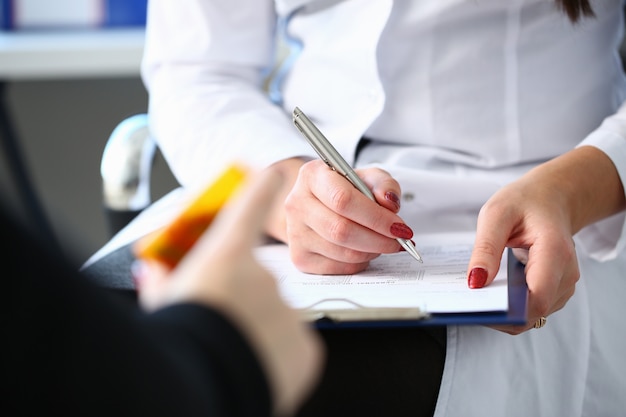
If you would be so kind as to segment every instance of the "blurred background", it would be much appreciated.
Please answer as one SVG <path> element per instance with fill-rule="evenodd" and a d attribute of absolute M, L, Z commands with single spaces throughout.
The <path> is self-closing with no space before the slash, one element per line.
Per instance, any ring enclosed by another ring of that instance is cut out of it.
<path fill-rule="evenodd" d="M 139 76 L 147 0 L 0 0 L 0 124 L 2 136 L 11 135 L 21 154 L 36 194 L 55 233 L 65 251 L 81 263 L 111 238 L 103 208 L 100 162 L 106 141 L 119 122 L 127 117 L 147 111 L 147 94 Z M 15 183 L 9 152 L 4 145 L 0 150 L 0 197 L 24 217 L 28 217 L 23 197 Z M 177 185 L 161 156 L 157 154 L 153 169 L 152 195 L 155 200 Z"/>
<path fill-rule="evenodd" d="M 124 119 L 147 110 L 147 94 L 139 76 L 139 66 L 142 52 L 147 0 L 0 0 L 0 98 L 3 103 L 2 134 L 12 133 L 22 156 L 40 202 L 63 248 L 80 263 L 107 242 L 110 237 L 102 204 L 100 161 L 105 144 L 116 125 Z M 0 197 L 19 213 L 27 213 L 22 197 L 16 186 L 6 147 L 0 148 Z M 157 154 L 153 174 L 153 197 L 157 198 L 176 185 L 161 157 Z"/>

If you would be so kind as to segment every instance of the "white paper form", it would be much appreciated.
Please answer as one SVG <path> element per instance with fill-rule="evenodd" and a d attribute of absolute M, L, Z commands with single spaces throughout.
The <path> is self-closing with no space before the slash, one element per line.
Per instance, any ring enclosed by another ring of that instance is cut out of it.
<path fill-rule="evenodd" d="M 324 300 L 347 300 L 369 308 L 417 308 L 430 313 L 485 312 L 508 310 L 508 296 L 506 256 L 502 259 L 500 270 L 492 284 L 481 289 L 469 289 L 467 283 L 467 267 L 471 253 L 474 234 L 456 233 L 417 236 L 413 239 L 424 260 L 422 265 L 405 253 L 382 255 L 371 262 L 367 270 L 355 275 L 316 275 L 301 273 L 290 261 L 287 245 L 268 245 L 257 248 L 256 257 L 277 279 L 281 293 L 288 304 L 297 309 L 306 309 Z M 319 304 L 318 308 L 351 308 L 350 303 L 333 301 Z"/>

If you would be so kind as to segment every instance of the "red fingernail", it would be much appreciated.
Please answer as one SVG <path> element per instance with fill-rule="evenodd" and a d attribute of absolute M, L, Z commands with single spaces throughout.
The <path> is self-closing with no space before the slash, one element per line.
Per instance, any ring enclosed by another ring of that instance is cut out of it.
<path fill-rule="evenodd" d="M 400 208 L 400 200 L 399 196 L 395 193 L 391 191 L 389 191 L 385 193 L 385 199 L 393 203 L 397 210 L 401 209 Z"/>
<path fill-rule="evenodd" d="M 397 222 L 398 223 L 393 223 L 390 228 L 390 233 L 398 238 L 409 239 L 413 237 L 413 232 L 410 227 L 409 228 L 406 224 Z"/>
<path fill-rule="evenodd" d="M 469 288 L 476 289 L 484 287 L 486 283 L 488 275 L 487 271 L 484 268 L 476 267 L 471 270 L 468 279 L 468 284 Z"/>

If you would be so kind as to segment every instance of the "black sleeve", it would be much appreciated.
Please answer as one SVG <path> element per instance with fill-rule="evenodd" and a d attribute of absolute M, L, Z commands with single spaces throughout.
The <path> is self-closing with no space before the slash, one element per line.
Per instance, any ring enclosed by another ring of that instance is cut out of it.
<path fill-rule="evenodd" d="M 129 302 L 92 285 L 60 259 L 59 254 L 41 247 L 0 210 L 0 234 L 4 243 L 1 252 L 4 302 L 2 306 L 2 369 L 3 386 L 10 387 L 3 394 L 12 415 L 125 416 L 269 416 L 271 407 L 268 385 L 259 363 L 247 342 L 230 322 L 218 312 L 196 305 L 176 305 L 150 315 L 145 315 Z"/>

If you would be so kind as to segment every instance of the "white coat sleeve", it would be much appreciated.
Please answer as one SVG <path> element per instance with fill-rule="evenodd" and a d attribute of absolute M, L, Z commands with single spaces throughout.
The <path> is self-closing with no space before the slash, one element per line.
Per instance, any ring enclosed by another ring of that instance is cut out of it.
<path fill-rule="evenodd" d="M 236 161 L 257 167 L 264 167 L 282 159 L 297 156 L 315 156 L 291 123 L 291 115 L 270 101 L 263 90 L 264 76 L 273 63 L 276 15 L 273 2 L 269 0 L 180 0 L 151 0 L 149 4 L 145 51 L 142 64 L 142 76 L 149 94 L 149 116 L 151 132 L 177 180 L 184 186 L 204 183 L 222 170 L 225 164 Z"/>
<path fill-rule="evenodd" d="M 578 244 L 593 258 L 600 261 L 612 260 L 621 252 L 626 250 L 626 213 L 623 212 L 593 224 L 580 231 L 578 237 Z M 579 146 L 594 146 L 606 153 L 615 165 L 623 185 L 626 187 L 626 101 L 615 114 L 606 118 L 598 129 L 594 131 L 583 140 Z"/>

